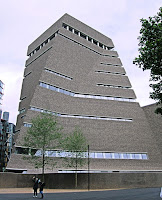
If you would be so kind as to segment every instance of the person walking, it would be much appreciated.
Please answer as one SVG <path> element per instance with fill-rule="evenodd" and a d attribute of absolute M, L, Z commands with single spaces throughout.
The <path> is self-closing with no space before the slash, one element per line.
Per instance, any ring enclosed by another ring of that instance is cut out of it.
<path fill-rule="evenodd" d="M 43 189 L 45 185 L 45 183 L 40 181 L 39 183 L 40 185 L 40 191 L 41 197 L 43 200 L 44 195 L 43 194 Z"/>
<path fill-rule="evenodd" d="M 33 176 L 34 185 L 33 186 L 34 194 L 33 198 L 37 197 L 37 193 L 38 185 L 38 178 L 34 177 Z"/>
<path fill-rule="evenodd" d="M 162 188 L 161 186 L 160 194 L 160 198 L 162 198 Z"/>

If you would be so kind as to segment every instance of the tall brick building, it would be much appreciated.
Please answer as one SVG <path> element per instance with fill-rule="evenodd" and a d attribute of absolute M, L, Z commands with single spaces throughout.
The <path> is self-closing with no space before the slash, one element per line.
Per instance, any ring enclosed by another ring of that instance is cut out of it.
<path fill-rule="evenodd" d="M 113 171 L 162 170 L 161 153 L 147 121 L 143 110 L 136 101 L 136 97 L 128 77 L 117 52 L 113 50 L 114 46 L 112 40 L 95 30 L 67 14 L 65 14 L 30 45 L 27 52 L 28 58 L 25 65 L 24 76 L 22 87 L 16 128 L 17 134 L 17 138 L 15 146 L 16 152 L 12 157 L 7 168 L 19 169 L 29 171 L 34 168 L 26 161 L 22 161 L 22 153 L 26 151 L 22 145 L 22 139 L 31 123 L 31 119 L 36 116 L 41 112 L 49 111 L 56 114 L 60 123 L 63 125 L 65 131 L 69 132 L 77 125 L 81 127 L 86 138 L 90 146 L 91 170 L 104 171 Z M 55 157 L 59 156 L 56 149 Z"/>

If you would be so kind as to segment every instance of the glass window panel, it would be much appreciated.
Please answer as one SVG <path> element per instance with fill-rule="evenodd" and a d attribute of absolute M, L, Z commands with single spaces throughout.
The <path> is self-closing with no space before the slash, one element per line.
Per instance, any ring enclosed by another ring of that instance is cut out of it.
<path fill-rule="evenodd" d="M 111 159 L 112 158 L 112 154 L 110 153 L 105 153 L 105 157 L 108 159 Z"/>
<path fill-rule="evenodd" d="M 147 154 L 142 154 L 142 159 L 148 159 Z"/>
<path fill-rule="evenodd" d="M 120 153 L 120 158 L 123 159 L 127 159 L 127 154 L 125 153 Z"/>
<path fill-rule="evenodd" d="M 141 154 L 135 154 L 135 159 L 142 159 L 142 158 Z"/>
<path fill-rule="evenodd" d="M 70 92 L 70 96 L 74 96 L 75 94 L 72 92 Z"/>
<path fill-rule="evenodd" d="M 68 95 L 70 95 L 72 94 L 68 91 L 66 91 L 67 96 Z"/>
<path fill-rule="evenodd" d="M 57 152 L 58 157 L 65 157 L 66 155 L 66 153 L 62 151 L 58 152 L 60 151 Z"/>
<path fill-rule="evenodd" d="M 114 97 L 108 97 L 109 100 L 114 100 Z"/>
<path fill-rule="evenodd" d="M 74 152 L 66 152 L 65 156 L 68 157 L 76 157 L 76 153 Z"/>
<path fill-rule="evenodd" d="M 85 95 L 79 94 L 77 94 L 78 97 L 85 98 Z"/>
<path fill-rule="evenodd" d="M 48 157 L 56 157 L 56 151 L 48 151 Z"/>
<path fill-rule="evenodd" d="M 132 155 L 128 153 L 127 154 L 127 159 L 132 159 Z"/>
<path fill-rule="evenodd" d="M 40 86 L 46 88 L 46 84 L 45 83 L 41 83 Z"/>
<path fill-rule="evenodd" d="M 35 108 L 35 111 L 40 112 L 40 109 L 39 108 Z"/>
<path fill-rule="evenodd" d="M 59 92 L 59 88 L 55 87 L 54 87 L 56 92 Z"/>
<path fill-rule="evenodd" d="M 49 89 L 54 91 L 55 89 L 55 87 L 50 85 L 49 88 Z"/>
<path fill-rule="evenodd" d="M 85 159 L 86 158 L 88 157 L 88 152 L 83 152 L 82 155 Z"/>
<path fill-rule="evenodd" d="M 93 153 L 91 152 L 89 157 L 91 158 L 95 158 L 95 153 Z"/>
<path fill-rule="evenodd" d="M 97 158 L 103 158 L 103 153 L 97 153 Z"/>
<path fill-rule="evenodd" d="M 64 90 L 59 88 L 59 92 L 62 93 L 64 93 Z"/>
<path fill-rule="evenodd" d="M 114 153 L 114 157 L 115 159 L 119 159 L 120 157 L 119 158 L 119 153 Z"/>
<path fill-rule="evenodd" d="M 42 155 L 41 150 L 37 150 L 35 154 L 35 156 L 41 156 Z"/>

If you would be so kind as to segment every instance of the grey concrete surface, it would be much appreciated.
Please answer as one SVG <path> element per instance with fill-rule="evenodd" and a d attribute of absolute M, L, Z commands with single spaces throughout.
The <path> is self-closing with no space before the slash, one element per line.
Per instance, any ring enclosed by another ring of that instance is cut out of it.
<path fill-rule="evenodd" d="M 142 189 L 131 189 L 119 190 L 103 191 L 99 191 L 79 192 L 75 192 L 49 193 L 45 193 L 44 195 L 44 199 L 53 200 L 157 200 L 159 199 L 160 200 L 160 195 L 159 197 L 160 192 L 160 188 L 144 188 Z M 32 193 L 17 193 L 13 194 L 9 193 L 11 194 L 0 194 L 0 200 L 25 200 L 36 199 L 32 197 Z M 38 198 L 40 197 L 39 195 Z"/>

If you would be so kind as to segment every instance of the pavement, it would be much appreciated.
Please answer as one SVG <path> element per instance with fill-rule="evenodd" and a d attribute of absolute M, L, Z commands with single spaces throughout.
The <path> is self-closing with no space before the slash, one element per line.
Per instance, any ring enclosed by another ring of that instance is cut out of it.
<path fill-rule="evenodd" d="M 0 188 L 0 194 L 13 194 L 17 193 L 21 194 L 26 193 L 33 193 L 33 188 Z M 61 193 L 76 192 L 88 192 L 88 190 L 86 189 L 44 189 L 44 191 L 43 189 L 44 193 Z M 114 190 L 112 189 L 101 189 L 96 190 L 89 190 L 92 191 L 101 191 Z M 39 190 L 38 191 L 39 193 Z"/>
<path fill-rule="evenodd" d="M 139 188 L 137 189 L 131 189 L 111 190 L 100 190 L 95 191 L 90 190 L 89 192 L 86 190 L 69 190 L 45 189 L 44 194 L 44 199 L 47 200 L 160 200 L 160 188 Z M 4 189 L 0 189 L 0 200 L 32 200 L 33 198 L 33 192 L 32 188 L 6 188 Z M 38 194 L 38 199 L 40 198 L 40 194 Z"/>

